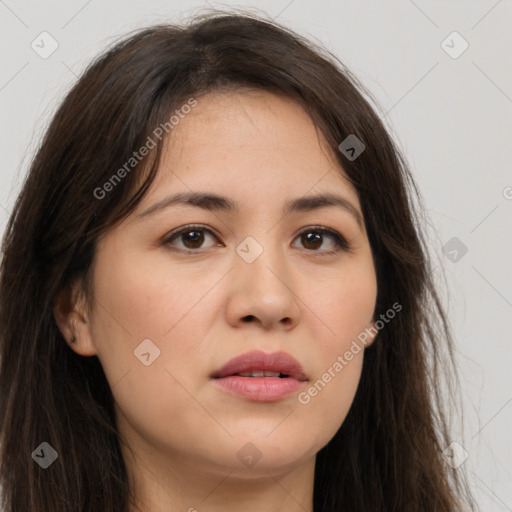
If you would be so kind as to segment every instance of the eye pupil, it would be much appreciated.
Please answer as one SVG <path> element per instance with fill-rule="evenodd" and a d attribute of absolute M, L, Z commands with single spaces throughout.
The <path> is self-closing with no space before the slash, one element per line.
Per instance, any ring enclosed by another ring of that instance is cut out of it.
<path fill-rule="evenodd" d="M 195 249 L 201 246 L 204 240 L 204 235 L 202 231 L 198 230 L 192 230 L 182 234 L 183 239 L 184 243 L 188 248 Z M 192 241 L 192 247 L 189 247 L 187 243 L 191 241 Z M 191 237 L 188 236 L 192 234 L 196 235 Z M 187 237 L 189 237 L 188 239 L 187 241 Z"/>
<path fill-rule="evenodd" d="M 305 241 L 305 246 L 307 246 L 307 244 L 313 244 L 313 247 L 308 247 L 306 248 L 315 249 L 322 245 L 321 244 L 321 235 L 317 233 L 310 232 L 306 232 L 308 233 L 303 234 L 303 241 Z"/>

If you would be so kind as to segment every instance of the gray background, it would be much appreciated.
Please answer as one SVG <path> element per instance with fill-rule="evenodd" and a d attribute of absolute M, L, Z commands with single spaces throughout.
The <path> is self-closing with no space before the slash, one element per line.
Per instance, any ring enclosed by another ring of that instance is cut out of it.
<path fill-rule="evenodd" d="M 511 150 L 512 132 L 512 0 L 450 1 L 403 0 L 373 1 L 322 1 L 290 0 L 247 2 L 156 1 L 72 0 L 65 2 L 0 0 L 0 38 L 1 58 L 0 85 L 2 160 L 0 175 L 0 234 L 4 227 L 34 150 L 54 110 L 85 65 L 116 37 L 138 27 L 161 21 L 175 22 L 205 7 L 240 7 L 263 10 L 273 18 L 331 49 L 362 81 L 379 101 L 382 115 L 407 158 L 428 207 L 428 232 L 438 278 L 443 268 L 449 283 L 443 292 L 456 337 L 458 362 L 461 372 L 465 419 L 465 431 L 452 437 L 470 454 L 463 465 L 483 511 L 512 512 L 512 444 L 509 438 L 512 422 L 511 342 L 512 313 L 511 228 L 512 196 Z M 42 46 L 40 33 L 48 31 L 60 46 L 46 60 L 31 48 L 32 41 Z M 456 30 L 470 46 L 459 56 L 453 57 L 463 43 L 449 34 Z M 443 254 L 443 246 L 453 238 L 451 243 Z"/>

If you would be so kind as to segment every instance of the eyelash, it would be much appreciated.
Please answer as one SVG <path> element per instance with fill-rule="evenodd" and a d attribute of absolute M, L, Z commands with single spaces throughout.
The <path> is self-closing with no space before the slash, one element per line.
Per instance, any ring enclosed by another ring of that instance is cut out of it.
<path fill-rule="evenodd" d="M 321 256 L 329 256 L 334 255 L 342 251 L 349 251 L 351 247 L 343 236 L 336 231 L 322 226 L 310 226 L 298 233 L 297 238 L 306 233 L 313 232 L 323 235 L 328 235 L 332 237 L 336 243 L 337 249 L 330 251 L 324 251 L 310 250 L 311 252 L 316 253 Z M 202 225 L 191 224 L 193 225 L 188 225 L 172 232 L 164 239 L 163 244 L 170 247 L 172 241 L 182 235 L 194 230 L 207 232 L 218 239 L 214 232 Z M 172 248 L 171 250 L 187 254 L 196 254 L 202 251 L 199 249 L 186 249 Z"/>

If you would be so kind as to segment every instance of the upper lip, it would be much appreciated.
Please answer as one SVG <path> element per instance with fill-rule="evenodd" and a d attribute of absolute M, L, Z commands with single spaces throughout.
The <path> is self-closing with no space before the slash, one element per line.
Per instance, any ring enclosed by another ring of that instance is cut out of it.
<path fill-rule="evenodd" d="M 307 377 L 303 369 L 297 360 L 290 355 L 284 352 L 267 353 L 260 351 L 252 351 L 243 354 L 232 359 L 210 376 L 213 378 L 220 378 L 235 375 L 240 373 L 256 371 L 272 371 L 279 372 L 300 381 L 306 381 Z"/>

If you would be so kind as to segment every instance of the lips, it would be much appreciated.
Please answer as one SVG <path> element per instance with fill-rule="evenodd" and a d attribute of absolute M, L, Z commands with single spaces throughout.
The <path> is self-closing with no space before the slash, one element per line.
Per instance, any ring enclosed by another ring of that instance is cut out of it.
<path fill-rule="evenodd" d="M 291 378 L 301 382 L 308 380 L 306 375 L 303 369 L 297 360 L 290 355 L 284 352 L 275 352 L 270 354 L 260 351 L 252 351 L 241 355 L 232 359 L 221 368 L 215 371 L 210 377 L 214 379 L 219 379 L 227 377 L 236 376 L 251 378 Z"/>

